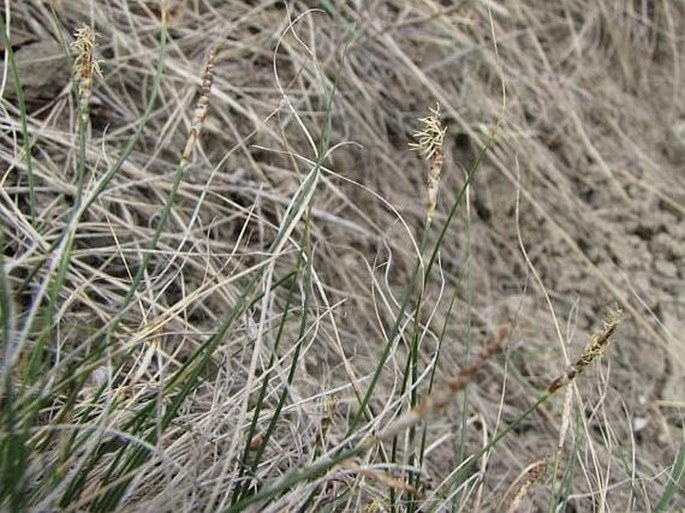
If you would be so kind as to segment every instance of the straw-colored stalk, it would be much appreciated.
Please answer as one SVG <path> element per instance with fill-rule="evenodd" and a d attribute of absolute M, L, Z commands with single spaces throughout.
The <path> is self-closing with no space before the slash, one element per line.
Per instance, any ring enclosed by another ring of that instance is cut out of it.
<path fill-rule="evenodd" d="M 423 124 L 423 128 L 414 134 L 416 142 L 408 144 L 410 148 L 419 152 L 421 156 L 429 162 L 430 166 L 427 178 L 427 206 L 426 219 L 427 225 L 431 224 L 435 212 L 441 172 L 444 161 L 444 152 L 443 147 L 446 130 L 440 119 L 440 109 L 438 103 L 435 107 L 430 109 L 430 115 L 418 120 Z"/>

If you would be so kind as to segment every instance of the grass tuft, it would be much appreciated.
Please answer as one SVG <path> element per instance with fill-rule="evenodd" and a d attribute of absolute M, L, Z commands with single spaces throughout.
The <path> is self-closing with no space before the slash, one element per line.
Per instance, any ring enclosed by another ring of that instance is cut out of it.
<path fill-rule="evenodd" d="M 680 142 L 684 8 L 676 2 L 595 2 L 568 0 L 555 10 L 541 0 L 526 2 L 320 2 L 321 10 L 302 1 L 108 2 L 6 2 L 0 22 L 4 63 L 0 89 L 0 511 L 34 511 L 300 511 L 484 512 L 517 511 L 680 511 L 683 503 L 683 321 L 682 295 L 685 201 Z M 604 324 L 598 311 L 617 305 Z"/>

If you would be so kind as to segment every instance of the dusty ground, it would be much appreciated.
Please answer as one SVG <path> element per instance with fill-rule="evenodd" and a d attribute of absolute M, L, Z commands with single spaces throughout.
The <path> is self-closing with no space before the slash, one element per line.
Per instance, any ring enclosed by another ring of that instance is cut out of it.
<path fill-rule="evenodd" d="M 579 355 L 614 304 L 626 313 L 609 353 L 575 382 L 571 431 L 557 451 L 564 400 L 560 394 L 499 444 L 463 499 L 465 511 L 501 511 L 506 490 L 529 464 L 559 455 L 561 468 L 571 476 L 564 511 L 649 511 L 665 486 L 666 473 L 685 437 L 685 143 L 685 6 L 679 1 L 448 2 L 402 1 L 251 2 L 191 0 L 172 4 L 169 45 L 158 97 L 141 139 L 112 184 L 87 215 L 76 242 L 69 298 L 63 310 L 65 345 L 84 338 L 114 315 L 129 273 L 153 227 L 184 144 L 205 58 L 210 47 L 218 47 L 213 94 L 204 132 L 180 190 L 180 200 L 136 308 L 128 313 L 119 342 L 141 354 L 163 325 L 163 360 L 176 363 L 210 334 L 233 305 L 243 279 L 224 281 L 261 261 L 315 152 L 306 134 L 320 143 L 333 84 L 331 153 L 315 196 L 311 238 L 317 279 L 311 312 L 315 328 L 305 334 L 304 355 L 291 390 L 288 415 L 268 453 L 274 466 L 260 470 L 266 482 L 281 470 L 309 462 L 322 417 L 332 416 L 328 445 L 340 438 L 356 405 L 350 382 L 362 387 L 377 364 L 395 305 L 416 258 L 410 237 L 419 238 L 425 215 L 424 185 L 426 166 L 407 145 L 429 107 L 439 103 L 448 131 L 436 226 L 443 223 L 469 169 L 490 134 L 495 136 L 441 249 L 440 270 L 426 292 L 424 362 L 428 363 L 455 293 L 438 370 L 439 381 L 465 365 L 469 338 L 475 350 L 512 316 L 518 323 L 507 349 L 469 388 L 466 432 L 461 429 L 463 400 L 429 426 L 428 491 L 437 487 L 457 464 L 461 437 L 471 453 L 520 414 L 568 363 Z M 56 4 L 54 19 L 46 2 L 24 1 L 12 6 L 12 42 L 31 118 L 41 222 L 36 237 L 27 227 L 26 191 L 21 174 L 12 167 L 3 174 L 2 215 L 15 279 L 23 278 L 34 238 L 50 242 L 64 222 L 65 205 L 75 190 L 75 119 L 68 64 L 62 46 L 82 23 L 91 23 L 99 34 L 102 75 L 94 89 L 89 167 L 95 177 L 109 167 L 142 116 L 159 60 L 159 11 L 156 2 L 93 2 L 64 0 Z M 215 375 L 188 406 L 186 425 L 166 449 L 190 475 L 138 483 L 131 504 L 210 504 L 208 496 L 226 475 L 222 459 L 237 439 L 251 362 L 260 369 L 268 363 L 276 321 L 264 320 L 284 306 L 278 296 L 246 316 L 217 353 Z M 2 158 L 7 166 L 17 165 L 16 91 L 8 78 L 5 88 Z M 359 510 L 388 491 L 383 482 L 342 477 L 327 488 L 329 496 L 355 486 L 362 490 L 346 507 Z M 532 486 L 522 511 L 551 511 L 559 483 L 550 470 Z M 373 402 L 380 410 L 401 381 L 405 351 L 400 343 L 382 376 L 383 390 Z M 278 373 L 287 373 L 292 347 L 282 347 Z M 262 345 L 251 344 L 260 322 L 268 322 Z M 287 328 L 295 340 L 300 325 L 294 320 Z M 685 493 L 671 511 L 685 509 Z"/>

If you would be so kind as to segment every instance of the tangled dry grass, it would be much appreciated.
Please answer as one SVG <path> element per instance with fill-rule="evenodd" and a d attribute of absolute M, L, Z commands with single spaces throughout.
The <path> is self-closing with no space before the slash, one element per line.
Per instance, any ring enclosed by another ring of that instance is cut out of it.
<path fill-rule="evenodd" d="M 446 1 L 106 0 L 23 1 L 3 7 L 5 64 L 2 86 L 0 213 L 2 224 L 2 415 L 0 443 L 3 509 L 22 511 L 577 511 L 678 511 L 685 508 L 682 477 L 685 463 L 685 95 L 683 84 L 685 5 L 677 0 Z M 428 164 L 409 147 L 421 121 L 437 101 L 444 127 L 439 166 Z M 592 332 L 616 341 L 603 359 L 586 349 Z M 87 58 L 74 38 L 85 25 L 98 34 Z M 625 313 L 621 324 L 601 324 L 615 304 Z M 437 416 L 414 415 L 432 399 L 440 402 Z M 425 182 L 430 171 L 432 186 L 427 213 Z"/>

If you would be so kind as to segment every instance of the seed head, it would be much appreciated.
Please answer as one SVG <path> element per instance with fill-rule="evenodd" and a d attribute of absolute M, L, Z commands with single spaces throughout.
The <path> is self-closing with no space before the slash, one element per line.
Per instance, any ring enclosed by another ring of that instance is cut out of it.
<path fill-rule="evenodd" d="M 84 25 L 75 32 L 75 40 L 71 45 L 76 54 L 74 61 L 74 70 L 78 83 L 78 90 L 82 116 L 82 121 L 87 121 L 88 109 L 94 81 L 94 76 L 101 77 L 100 62 L 94 58 L 94 52 L 97 45 L 96 40 L 98 36 L 90 27 Z"/>
<path fill-rule="evenodd" d="M 427 177 L 427 223 L 431 224 L 437 202 L 437 195 L 441 171 L 444 159 L 443 145 L 446 129 L 441 122 L 439 104 L 436 104 L 435 108 L 430 108 L 430 116 L 418 119 L 423 125 L 422 130 L 416 132 L 414 135 L 415 142 L 409 144 L 410 148 L 419 152 L 430 164 L 430 168 Z"/>
<path fill-rule="evenodd" d="M 427 160 L 433 160 L 436 155 L 442 154 L 442 150 L 446 129 L 442 124 L 440 118 L 440 108 L 438 103 L 434 108 L 429 109 L 431 115 L 418 119 L 423 125 L 423 129 L 414 133 L 414 138 L 417 142 L 409 143 L 410 148 L 417 151 Z"/>
<path fill-rule="evenodd" d="M 548 393 L 552 394 L 573 380 L 578 375 L 583 372 L 586 367 L 605 352 L 620 322 L 622 315 L 621 309 L 617 308 L 610 314 L 609 319 L 605 323 L 603 328 L 592 335 L 590 344 L 576 361 L 567 369 L 565 373 L 556 378 L 548 387 Z"/>

